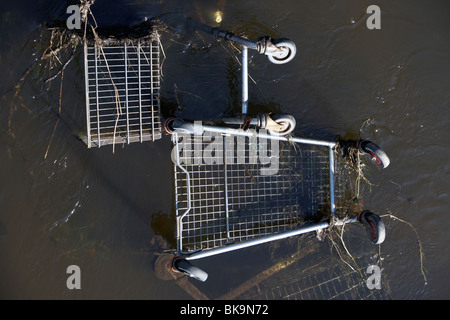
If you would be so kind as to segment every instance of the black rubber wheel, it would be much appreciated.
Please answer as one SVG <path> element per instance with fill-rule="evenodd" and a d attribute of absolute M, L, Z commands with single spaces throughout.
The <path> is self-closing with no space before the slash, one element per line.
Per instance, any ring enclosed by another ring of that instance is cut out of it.
<path fill-rule="evenodd" d="M 184 273 L 187 275 L 196 279 L 203 282 L 207 280 L 208 276 L 208 274 L 199 268 L 194 266 L 190 264 L 187 260 L 178 258 L 173 261 L 173 267 L 176 271 Z"/>
<path fill-rule="evenodd" d="M 386 153 L 377 145 L 374 143 L 368 140 L 361 140 L 358 144 L 359 150 L 365 154 L 369 155 L 376 164 L 382 168 L 386 168 L 390 163 L 390 160 Z"/>
<path fill-rule="evenodd" d="M 376 214 L 368 210 L 365 210 L 358 215 L 358 221 L 362 223 L 366 229 L 368 235 L 371 241 L 375 244 L 381 244 L 385 239 L 385 226 L 381 218 Z"/>
<path fill-rule="evenodd" d="M 284 64 L 290 61 L 295 57 L 296 53 L 296 47 L 295 43 L 288 39 L 282 38 L 278 39 L 274 39 L 272 43 L 277 47 L 283 49 L 284 52 L 274 55 L 268 55 L 268 60 L 275 64 Z"/>
<path fill-rule="evenodd" d="M 270 118 L 277 123 L 277 124 L 282 126 L 282 130 L 281 131 L 273 130 L 267 130 L 273 135 L 284 136 L 294 131 L 296 125 L 296 121 L 294 117 L 288 114 L 274 114 L 276 115 L 271 115 Z"/>

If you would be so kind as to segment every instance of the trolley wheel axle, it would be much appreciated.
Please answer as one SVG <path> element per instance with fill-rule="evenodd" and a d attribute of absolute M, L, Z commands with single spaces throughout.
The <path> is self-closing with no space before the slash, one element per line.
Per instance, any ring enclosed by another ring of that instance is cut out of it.
<path fill-rule="evenodd" d="M 295 43 L 290 40 L 285 38 L 275 39 L 266 36 L 259 39 L 257 43 L 257 49 L 259 53 L 267 55 L 269 61 L 275 64 L 284 64 L 290 62 L 295 56 L 297 51 Z"/>
<path fill-rule="evenodd" d="M 163 126 L 164 130 L 169 134 L 172 134 L 174 130 L 173 125 L 174 120 L 176 120 L 176 118 L 174 117 L 169 117 L 164 121 Z"/>
<path fill-rule="evenodd" d="M 296 124 L 296 121 L 294 117 L 288 114 L 274 114 L 276 115 L 267 116 L 266 119 L 265 128 L 269 130 L 269 132 L 273 135 L 280 135 L 282 136 L 287 135 L 293 132 L 295 128 Z M 271 121 L 275 122 L 276 126 L 274 130 L 271 127 Z"/>

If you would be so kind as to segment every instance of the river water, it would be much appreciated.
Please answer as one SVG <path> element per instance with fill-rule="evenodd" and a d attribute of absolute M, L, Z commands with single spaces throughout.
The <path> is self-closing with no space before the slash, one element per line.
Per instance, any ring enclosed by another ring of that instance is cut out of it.
<path fill-rule="evenodd" d="M 285 65 L 274 65 L 255 53 L 250 53 L 250 111 L 279 111 L 292 114 L 297 120 L 296 135 L 318 138 L 355 137 L 360 133 L 382 146 L 392 161 L 385 170 L 372 169 L 368 177 L 372 185 L 363 187 L 364 206 L 380 214 L 391 214 L 399 219 L 384 217 L 387 234 L 384 244 L 363 249 L 382 258 L 383 272 L 391 299 L 450 299 L 450 281 L 446 275 L 450 260 L 447 211 L 450 207 L 450 149 L 445 139 L 450 138 L 449 90 L 450 70 L 450 33 L 449 6 L 446 1 L 330 1 L 267 1 L 145 0 L 98 1 L 91 8 L 99 25 L 134 24 L 153 17 L 162 17 L 175 28 L 172 34 L 163 34 L 161 39 L 166 57 L 162 68 L 161 107 L 163 113 L 193 119 L 216 117 L 239 110 L 239 66 L 236 61 L 237 52 L 208 36 L 190 32 L 184 28 L 187 17 L 217 25 L 214 14 L 219 9 L 223 14 L 219 27 L 256 39 L 263 35 L 289 38 L 296 44 L 298 52 L 294 60 Z M 175 282 L 158 279 L 153 270 L 154 252 L 162 249 L 160 238 L 172 245 L 174 228 L 173 169 L 170 157 L 171 143 L 168 135 L 153 143 L 138 143 L 116 148 L 114 155 L 110 147 L 89 149 L 76 138 L 85 120 L 83 66 L 82 54 L 75 55 L 64 74 L 61 109 L 59 117 L 60 78 L 44 83 L 48 75 L 48 65 L 38 59 L 45 46 L 42 23 L 56 19 L 65 20 L 67 3 L 54 0 L 1 2 L 0 45 L 0 95 L 1 182 L 0 191 L 0 297 L 4 299 L 192 299 L 191 295 Z M 271 259 L 249 250 L 206 260 L 200 265 L 210 272 L 210 280 L 196 286 L 212 298 L 220 296 L 235 285 L 255 275 L 254 265 L 269 266 Z M 69 290 L 66 286 L 68 265 L 79 265 L 81 272 L 82 290 Z M 366 9 L 375 3 L 381 10 L 381 29 L 368 30 Z"/>

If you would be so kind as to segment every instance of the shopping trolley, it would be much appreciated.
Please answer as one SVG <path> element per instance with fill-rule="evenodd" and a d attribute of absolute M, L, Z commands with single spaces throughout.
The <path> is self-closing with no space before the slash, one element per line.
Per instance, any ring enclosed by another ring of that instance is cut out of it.
<path fill-rule="evenodd" d="M 369 211 L 363 211 L 356 217 L 345 221 L 333 219 L 336 212 L 336 197 L 341 192 L 337 183 L 335 151 L 339 143 L 291 136 L 296 124 L 295 118 L 286 114 L 258 114 L 253 116 L 248 114 L 248 49 L 254 50 L 267 56 L 272 63 L 281 64 L 291 61 L 296 55 L 295 43 L 287 39 L 275 39 L 265 36 L 254 42 L 231 33 L 200 24 L 195 24 L 198 29 L 241 46 L 242 50 L 242 111 L 239 117 L 223 118 L 220 125 L 205 125 L 200 122 L 190 122 L 169 117 L 161 126 L 160 103 L 160 94 L 159 36 L 155 28 L 145 36 L 134 39 L 97 39 L 84 43 L 87 133 L 84 140 L 88 147 L 122 143 L 153 141 L 161 138 L 162 127 L 173 136 L 172 158 L 174 163 L 177 249 L 169 264 L 172 270 L 186 274 L 202 281 L 206 280 L 208 274 L 188 262 L 194 260 L 328 228 L 332 224 L 342 224 L 359 221 L 365 225 L 372 242 L 381 243 L 385 236 L 384 225 L 377 215 Z M 382 149 L 370 141 L 365 140 L 352 144 L 362 152 L 369 155 L 382 167 L 388 166 L 389 160 Z"/>
<path fill-rule="evenodd" d="M 190 261 L 225 253 L 328 228 L 332 225 L 341 225 L 358 221 L 364 224 L 372 243 L 382 243 L 385 237 L 384 225 L 379 216 L 367 210 L 361 212 L 357 217 L 340 220 L 335 219 L 337 204 L 343 197 L 343 190 L 335 171 L 342 159 L 336 156 L 336 148 L 349 145 L 370 156 L 381 168 L 389 165 L 389 159 L 382 149 L 369 140 L 345 143 L 296 137 L 292 135 L 296 122 L 292 116 L 284 114 L 277 115 L 259 114 L 252 117 L 247 114 L 248 96 L 248 48 L 253 49 L 268 56 L 270 61 L 277 64 L 289 62 L 295 56 L 296 47 L 289 39 L 274 40 L 268 37 L 263 37 L 255 43 L 243 38 L 212 28 L 204 30 L 242 46 L 242 116 L 232 118 L 223 118 L 221 123 L 216 125 L 206 125 L 199 121 L 191 122 L 169 117 L 163 127 L 173 136 L 172 160 L 174 164 L 177 250 L 170 266 L 173 271 L 183 273 L 202 281 L 207 280 L 207 273 L 192 265 Z"/>

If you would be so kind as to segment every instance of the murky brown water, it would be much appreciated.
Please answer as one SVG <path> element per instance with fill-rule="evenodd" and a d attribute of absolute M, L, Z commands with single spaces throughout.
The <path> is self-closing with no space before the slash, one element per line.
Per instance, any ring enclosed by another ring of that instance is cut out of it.
<path fill-rule="evenodd" d="M 208 37 L 186 32 L 179 17 L 192 17 L 212 22 L 214 12 L 223 5 L 224 16 L 220 26 L 254 39 L 264 35 L 289 38 L 297 44 L 297 57 L 287 65 L 271 65 L 265 58 L 251 54 L 250 74 L 257 84 L 250 82 L 250 111 L 260 109 L 290 113 L 297 118 L 297 135 L 327 138 L 357 135 L 364 121 L 371 119 L 363 129 L 364 136 L 382 145 L 391 158 L 391 165 L 383 171 L 374 169 L 368 174 L 373 186 L 363 188 L 365 206 L 380 214 L 391 213 L 414 226 L 424 250 L 427 285 L 421 272 L 418 240 L 414 230 L 406 224 L 386 217 L 387 239 L 381 246 L 362 246 L 358 250 L 377 255 L 380 249 L 384 271 L 393 299 L 446 299 L 450 297 L 450 284 L 446 277 L 449 253 L 446 213 L 449 208 L 450 151 L 446 139 L 450 137 L 449 112 L 450 37 L 449 6 L 445 1 L 289 1 L 118 1 L 113 3 L 97 0 L 92 9 L 99 24 L 132 24 L 162 14 L 171 22 L 181 25 L 173 37 L 162 37 L 166 58 L 163 66 L 162 111 L 192 119 L 218 116 L 239 110 L 239 71 L 232 52 Z M 173 179 L 169 137 L 153 143 L 135 144 L 116 149 L 114 155 L 111 148 L 87 149 L 76 137 L 85 119 L 82 55 L 76 55 L 64 75 L 61 118 L 45 159 L 45 155 L 57 120 L 60 79 L 43 84 L 48 75 L 47 65 L 34 66 L 22 83 L 21 79 L 43 49 L 41 22 L 65 17 L 66 4 L 58 1 L 29 1 L 19 5 L 13 2 L 1 3 L 0 42 L 1 145 L 0 230 L 0 298 L 8 299 L 191 299 L 190 295 L 175 283 L 158 279 L 153 272 L 153 252 L 162 249 L 153 237 L 158 234 L 170 242 L 174 229 Z M 238 252 L 201 261 L 201 267 L 209 271 L 210 279 L 197 287 L 211 297 L 220 296 L 234 286 L 255 275 L 256 265 L 262 268 L 270 265 L 270 257 L 261 255 L 262 251 Z M 367 30 L 365 9 L 373 3 L 381 7 L 381 30 Z M 81 267 L 82 290 L 68 290 L 66 268 L 73 263 Z M 15 97 L 17 83 L 23 86 Z M 177 98 L 184 108 L 177 110 Z"/>

